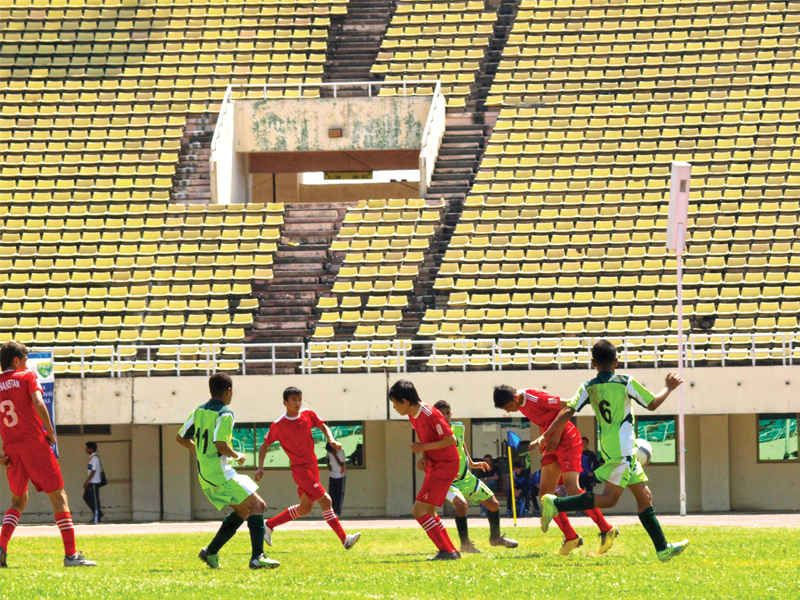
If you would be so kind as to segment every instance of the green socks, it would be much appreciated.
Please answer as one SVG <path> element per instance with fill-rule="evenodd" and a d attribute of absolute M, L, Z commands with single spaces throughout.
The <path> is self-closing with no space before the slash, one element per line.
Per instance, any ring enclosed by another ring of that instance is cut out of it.
<path fill-rule="evenodd" d="M 252 555 L 251 558 L 257 558 L 263 554 L 265 529 L 265 523 L 263 514 L 261 515 L 252 515 L 248 517 L 247 521 L 250 534 Z"/>
<path fill-rule="evenodd" d="M 212 541 L 207 548 L 208 555 L 217 555 L 222 547 L 233 537 L 240 526 L 245 521 L 234 512 L 230 514 L 224 519 L 220 528 Z"/>
<path fill-rule="evenodd" d="M 594 492 L 587 492 L 574 496 L 569 496 L 562 498 L 557 498 L 553 501 L 555 506 L 559 512 L 565 512 L 584 511 L 594 509 Z"/>
<path fill-rule="evenodd" d="M 468 530 L 468 520 L 466 516 L 460 517 L 456 515 L 455 520 L 460 541 L 464 543 L 469 541 Z"/>
<path fill-rule="evenodd" d="M 655 515 L 654 507 L 652 505 L 638 515 L 640 521 L 650 537 L 657 552 L 667 549 L 668 544 L 661 527 Z"/>
<path fill-rule="evenodd" d="M 487 518 L 489 522 L 490 528 L 490 539 L 497 539 L 501 537 L 500 524 L 500 512 L 499 510 L 492 512 L 487 509 Z"/>

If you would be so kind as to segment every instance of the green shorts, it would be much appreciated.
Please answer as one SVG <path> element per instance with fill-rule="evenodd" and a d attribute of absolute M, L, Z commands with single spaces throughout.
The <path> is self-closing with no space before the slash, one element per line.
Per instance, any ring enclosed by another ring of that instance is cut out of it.
<path fill-rule="evenodd" d="M 233 478 L 218 486 L 210 488 L 204 488 L 203 491 L 208 499 L 219 512 L 228 506 L 241 504 L 251 495 L 257 491 L 258 487 L 256 483 L 250 478 L 244 475 L 236 474 Z"/>
<path fill-rule="evenodd" d="M 447 498 L 451 503 L 456 495 L 460 495 L 470 502 L 471 504 L 476 505 L 493 497 L 494 493 L 480 480 L 471 473 L 467 472 L 463 479 L 457 480 L 453 482 L 447 494 Z"/>
<path fill-rule="evenodd" d="M 647 482 L 648 478 L 641 465 L 637 460 L 635 456 L 628 457 L 614 458 L 608 460 L 594 472 L 599 480 L 609 482 L 613 484 L 624 488 L 630 485 Z"/>

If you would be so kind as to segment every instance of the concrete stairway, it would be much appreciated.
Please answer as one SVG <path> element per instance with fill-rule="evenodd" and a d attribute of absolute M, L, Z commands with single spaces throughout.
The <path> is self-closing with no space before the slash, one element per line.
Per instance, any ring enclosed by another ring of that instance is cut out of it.
<path fill-rule="evenodd" d="M 348 204 L 329 204 L 285 204 L 284 225 L 273 266 L 274 278 L 268 282 L 254 285 L 253 292 L 259 299 L 260 308 L 248 337 L 248 342 L 261 343 L 275 343 L 304 342 L 313 331 L 313 324 L 317 318 L 315 307 L 321 294 L 330 290 L 338 267 L 338 259 L 329 255 L 329 247 L 341 226 Z M 299 349 L 289 348 L 278 355 L 300 358 Z"/>
<path fill-rule="evenodd" d="M 370 71 L 380 49 L 381 42 L 390 22 L 398 0 L 349 0 L 348 11 L 344 17 L 332 19 L 328 37 L 328 47 L 324 78 L 324 82 L 338 82 L 369 81 L 374 79 Z M 323 88 L 322 96 L 332 96 L 332 89 Z M 347 90 L 341 90 L 341 95 L 347 95 Z"/>
<path fill-rule="evenodd" d="M 179 155 L 179 160 L 173 180 L 173 186 L 171 190 L 171 202 L 189 204 L 211 204 L 210 160 L 211 146 L 217 115 L 213 113 L 206 113 L 201 115 L 194 115 L 187 117 Z"/>

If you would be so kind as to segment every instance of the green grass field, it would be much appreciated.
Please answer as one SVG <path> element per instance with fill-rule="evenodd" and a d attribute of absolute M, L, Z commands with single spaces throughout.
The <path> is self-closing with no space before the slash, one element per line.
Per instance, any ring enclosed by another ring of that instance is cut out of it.
<path fill-rule="evenodd" d="M 484 553 L 453 562 L 427 563 L 433 548 L 421 530 L 367 530 L 353 551 L 344 552 L 331 531 L 275 532 L 275 545 L 267 554 L 283 563 L 278 570 L 253 572 L 246 568 L 250 544 L 245 526 L 221 552 L 222 568 L 212 572 L 195 557 L 210 538 L 210 534 L 100 536 L 79 538 L 79 547 L 100 564 L 95 569 L 64 569 L 60 564 L 61 543 L 59 538 L 19 538 L 11 541 L 8 569 L 0 570 L 0 597 L 17 600 L 51 598 L 175 599 L 308 598 L 496 599 L 541 598 L 656 598 L 666 600 L 685 598 L 797 598 L 800 593 L 800 529 L 734 528 L 666 528 L 669 540 L 690 539 L 692 543 L 683 555 L 666 564 L 658 562 L 642 527 L 622 527 L 622 535 L 607 555 L 595 558 L 596 530 L 578 530 L 589 543 L 566 559 L 553 555 L 561 539 L 554 532 L 544 535 L 528 525 L 507 533 L 522 543 L 515 551 L 487 546 L 487 528 L 472 528 L 472 537 Z"/>

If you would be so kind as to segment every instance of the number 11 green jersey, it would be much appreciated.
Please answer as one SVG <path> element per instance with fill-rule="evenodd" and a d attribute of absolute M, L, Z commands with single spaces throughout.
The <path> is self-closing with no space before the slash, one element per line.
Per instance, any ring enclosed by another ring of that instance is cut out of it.
<path fill-rule="evenodd" d="M 200 484 L 203 489 L 211 488 L 222 485 L 236 476 L 236 472 L 229 464 L 229 459 L 218 452 L 214 442 L 226 442 L 231 445 L 234 422 L 233 412 L 223 403 L 216 399 L 212 399 L 198 407 L 192 414 L 181 429 L 179 435 L 184 438 L 193 437 L 196 445 L 196 451 Z"/>
<path fill-rule="evenodd" d="M 654 395 L 629 375 L 618 375 L 610 371 L 602 371 L 594 378 L 582 384 L 574 397 L 566 404 L 577 412 L 590 403 L 598 421 L 600 429 L 600 452 L 606 462 L 610 459 L 635 455 L 635 419 L 631 400 L 635 401 L 643 407 L 647 407 L 654 399 Z"/>

